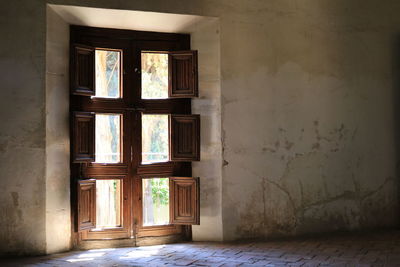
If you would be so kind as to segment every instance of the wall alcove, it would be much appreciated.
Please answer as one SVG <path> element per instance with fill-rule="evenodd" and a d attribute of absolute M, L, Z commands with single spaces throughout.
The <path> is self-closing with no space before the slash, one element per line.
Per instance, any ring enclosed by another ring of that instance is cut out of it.
<path fill-rule="evenodd" d="M 221 188 L 222 181 L 221 109 L 220 71 L 219 19 L 212 17 L 125 10 L 106 9 L 60 5 L 47 5 L 46 65 L 46 232 L 47 254 L 70 249 L 71 244 L 70 197 L 69 181 L 70 177 L 69 161 L 70 157 L 69 124 L 69 26 L 74 25 L 144 31 L 179 33 L 187 33 L 191 35 L 191 48 L 199 51 L 199 82 L 200 94 L 198 99 L 192 101 L 192 112 L 202 116 L 201 135 L 201 148 L 202 160 L 193 164 L 193 175 L 201 178 L 202 190 L 212 191 L 213 194 L 201 193 L 201 225 L 193 227 L 193 240 L 222 241 Z M 104 246 L 114 246 L 113 241 L 107 241 Z"/>

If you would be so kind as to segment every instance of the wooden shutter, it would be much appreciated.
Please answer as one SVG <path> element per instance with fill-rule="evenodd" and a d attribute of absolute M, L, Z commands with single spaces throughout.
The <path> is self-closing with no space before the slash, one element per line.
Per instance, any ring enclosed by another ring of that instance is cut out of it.
<path fill-rule="evenodd" d="M 198 97 L 198 72 L 197 55 L 197 51 L 179 51 L 177 52 L 169 52 L 168 62 L 169 70 L 169 98 L 183 98 Z"/>
<path fill-rule="evenodd" d="M 93 162 L 95 159 L 95 114 L 90 112 L 73 112 L 73 126 L 72 153 L 73 161 L 74 163 L 87 162 Z"/>
<path fill-rule="evenodd" d="M 170 219 L 171 224 L 198 225 L 200 224 L 200 204 L 199 181 L 199 177 L 170 177 Z"/>
<path fill-rule="evenodd" d="M 73 45 L 72 59 L 71 64 L 71 92 L 76 95 L 93 96 L 95 95 L 95 49 L 92 47 L 80 45 Z"/>
<path fill-rule="evenodd" d="M 78 221 L 77 225 L 78 227 L 78 231 L 86 230 L 91 229 L 96 227 L 96 180 L 79 180 L 78 183 L 78 217 L 77 215 Z"/>
<path fill-rule="evenodd" d="M 200 161 L 200 115 L 170 115 L 170 157 L 171 161 Z"/>

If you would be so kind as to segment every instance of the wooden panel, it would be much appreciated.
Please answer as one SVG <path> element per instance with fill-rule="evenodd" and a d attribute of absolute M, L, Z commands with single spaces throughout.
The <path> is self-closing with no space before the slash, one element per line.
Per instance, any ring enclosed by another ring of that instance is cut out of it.
<path fill-rule="evenodd" d="M 77 222 L 78 227 L 78 231 L 88 230 L 96 227 L 96 180 L 79 180 L 78 183 L 78 224 Z"/>
<path fill-rule="evenodd" d="M 197 51 L 180 51 L 178 52 L 169 52 L 168 64 L 169 68 L 169 98 L 183 98 L 198 97 L 198 76 L 197 55 Z"/>
<path fill-rule="evenodd" d="M 99 163 L 91 163 L 84 171 L 84 177 L 102 176 L 106 176 L 125 175 L 128 173 L 128 166 L 123 164 L 119 164 L 107 165 Z"/>
<path fill-rule="evenodd" d="M 72 94 L 78 95 L 93 96 L 95 95 L 95 49 L 89 46 L 75 45 L 73 47 L 73 52 L 71 62 L 71 90 Z"/>
<path fill-rule="evenodd" d="M 200 115 L 170 115 L 170 123 L 171 127 L 170 134 L 170 154 L 171 161 L 200 161 Z"/>
<path fill-rule="evenodd" d="M 95 159 L 95 114 L 90 112 L 73 112 L 73 132 L 72 149 L 73 147 L 72 155 L 74 163 L 87 162 L 93 162 Z"/>
<path fill-rule="evenodd" d="M 199 177 L 170 177 L 170 220 L 171 224 L 196 225 L 200 225 L 200 207 L 199 184 Z"/>
<path fill-rule="evenodd" d="M 182 233 L 182 225 L 164 225 L 160 226 L 154 226 L 138 227 L 138 232 L 137 237 L 163 236 Z"/>

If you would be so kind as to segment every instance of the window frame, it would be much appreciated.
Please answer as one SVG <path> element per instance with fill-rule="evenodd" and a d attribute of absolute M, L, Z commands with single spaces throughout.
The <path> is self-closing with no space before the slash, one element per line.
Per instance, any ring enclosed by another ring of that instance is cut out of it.
<path fill-rule="evenodd" d="M 191 226 L 183 225 L 143 226 L 141 198 L 142 190 L 142 179 L 154 177 L 192 176 L 191 162 L 175 162 L 171 161 L 148 164 L 141 164 L 141 113 L 152 114 L 191 114 L 191 98 L 141 99 L 141 73 L 134 68 L 141 70 L 141 51 L 160 53 L 171 51 L 186 51 L 190 49 L 190 36 L 186 34 L 158 33 L 86 27 L 71 25 L 70 44 L 81 44 L 101 50 L 114 50 L 121 51 L 121 65 L 120 98 L 113 98 L 93 97 L 85 95 L 70 94 L 70 114 L 76 111 L 99 113 L 121 114 L 121 136 L 121 163 L 71 162 L 71 207 L 76 207 L 77 181 L 84 179 L 122 179 L 123 196 L 123 223 L 121 227 L 92 232 L 88 230 L 77 231 L 72 227 L 73 244 L 88 240 L 130 238 L 134 239 L 167 235 L 179 235 L 183 238 L 189 238 Z M 73 218 L 77 217 L 76 210 L 73 208 L 71 213 Z"/>

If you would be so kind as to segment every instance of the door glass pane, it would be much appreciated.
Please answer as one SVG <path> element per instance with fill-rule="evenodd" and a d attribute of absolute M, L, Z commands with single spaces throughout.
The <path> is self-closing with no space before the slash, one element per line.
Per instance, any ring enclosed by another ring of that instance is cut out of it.
<path fill-rule="evenodd" d="M 142 179 L 143 193 L 143 226 L 162 225 L 169 224 L 169 178 L 152 178 L 150 179 Z"/>
<path fill-rule="evenodd" d="M 145 53 L 141 53 L 141 64 L 142 86 L 142 99 L 163 99 L 168 98 L 168 54 L 156 53 L 147 53 L 143 52 Z"/>
<path fill-rule="evenodd" d="M 147 164 L 157 162 L 164 162 L 169 160 L 169 153 L 168 122 L 168 115 L 151 115 L 143 114 L 142 117 L 142 163 Z"/>
<path fill-rule="evenodd" d="M 96 180 L 96 228 L 99 229 L 113 227 L 121 226 L 121 180 L 117 179 L 112 180 Z"/>
<path fill-rule="evenodd" d="M 121 115 L 115 114 L 96 114 L 95 127 L 95 142 L 96 146 L 95 149 L 95 162 L 100 163 L 116 163 L 120 162 L 121 148 Z"/>
<path fill-rule="evenodd" d="M 96 80 L 95 78 L 96 86 L 96 93 L 95 97 L 108 98 L 120 98 L 120 78 L 121 80 L 120 71 L 120 62 L 121 52 L 117 51 L 103 50 L 95 50 Z"/>

